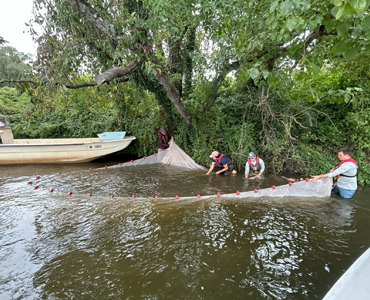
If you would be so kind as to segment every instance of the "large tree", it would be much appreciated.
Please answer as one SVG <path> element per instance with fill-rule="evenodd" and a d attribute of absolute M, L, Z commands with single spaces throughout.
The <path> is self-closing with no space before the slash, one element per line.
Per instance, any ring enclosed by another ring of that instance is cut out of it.
<path fill-rule="evenodd" d="M 35 0 L 35 8 L 31 31 L 36 35 L 34 28 L 38 23 L 42 28 L 42 34 L 37 37 L 38 47 L 37 72 L 44 77 L 41 81 L 62 84 L 68 87 L 81 87 L 86 85 L 75 85 L 70 81 L 74 73 L 82 71 L 96 73 L 94 85 L 99 85 L 116 80 L 134 80 L 145 88 L 154 92 L 165 109 L 171 102 L 188 125 L 192 119 L 186 108 L 186 102 L 198 82 L 209 82 L 204 104 L 204 112 L 216 102 L 219 87 L 230 72 L 237 70 L 241 79 L 268 80 L 269 84 L 280 83 L 282 71 L 288 73 L 293 72 L 316 76 L 324 61 L 333 55 L 343 55 L 347 59 L 352 59 L 369 46 L 367 40 L 370 34 L 369 0 L 266 0 L 262 1 L 248 0 L 123 0 Z"/>
<path fill-rule="evenodd" d="M 31 59 L 31 55 L 22 52 L 18 52 L 15 48 L 8 46 L 0 46 L 0 87 L 5 86 L 14 86 L 16 82 L 23 78 L 27 77 L 28 72 L 29 74 L 30 68 L 27 64 Z M 0 44 L 1 42 L 1 36 L 0 38 Z"/>

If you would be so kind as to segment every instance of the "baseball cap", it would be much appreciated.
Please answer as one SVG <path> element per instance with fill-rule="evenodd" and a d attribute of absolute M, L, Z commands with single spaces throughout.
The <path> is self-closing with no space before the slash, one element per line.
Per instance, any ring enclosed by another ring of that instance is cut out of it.
<path fill-rule="evenodd" d="M 210 158 L 212 158 L 216 156 L 216 158 L 219 154 L 219 152 L 215 151 L 214 150 L 210 156 Z"/>

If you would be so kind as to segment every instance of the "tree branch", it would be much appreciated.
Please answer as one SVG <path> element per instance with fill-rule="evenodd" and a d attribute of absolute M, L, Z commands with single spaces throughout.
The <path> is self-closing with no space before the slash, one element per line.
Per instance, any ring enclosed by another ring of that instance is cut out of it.
<path fill-rule="evenodd" d="M 283 55 L 281 54 L 288 52 L 289 49 L 285 47 L 284 48 L 280 48 L 278 53 L 276 54 L 272 57 L 267 60 L 268 70 L 270 72 L 272 72 L 274 68 L 274 65 L 277 59 Z"/>
<path fill-rule="evenodd" d="M 119 41 L 121 35 L 118 34 L 114 28 L 114 25 L 109 23 L 101 17 L 98 11 L 93 8 L 83 0 L 65 0 L 65 2 L 71 6 L 71 8 L 80 13 L 90 21 L 98 28 L 103 32 L 107 34 L 108 36 L 117 41 Z"/>
<path fill-rule="evenodd" d="M 87 87 L 96 86 L 96 83 L 84 83 L 86 84 L 74 85 L 65 85 L 66 88 L 71 89 L 77 89 Z"/>
<path fill-rule="evenodd" d="M 122 77 L 129 74 L 136 68 L 142 64 L 142 63 L 136 60 L 135 60 L 131 62 L 126 66 L 124 68 L 120 67 L 115 67 L 101 74 L 96 76 L 95 80 L 96 84 L 100 86 L 104 83 L 108 83 L 114 79 L 117 78 Z"/>
<path fill-rule="evenodd" d="M 325 25 L 320 25 L 319 29 L 316 31 L 307 36 L 308 37 L 304 40 L 301 53 L 299 59 L 297 59 L 293 67 L 291 68 L 295 68 L 300 60 L 304 55 L 305 54 L 307 49 L 312 42 L 322 37 L 335 34 L 335 30 L 329 33 L 326 30 Z"/>
<path fill-rule="evenodd" d="M 167 75 L 161 72 L 157 72 L 156 78 L 158 81 L 164 88 L 168 94 L 171 100 L 180 114 L 184 119 L 188 125 L 192 124 L 191 123 L 191 119 L 187 112 L 186 111 L 183 105 L 176 89 L 174 85 L 168 77 Z"/>
<path fill-rule="evenodd" d="M 212 106 L 215 102 L 218 96 L 218 90 L 222 83 L 226 77 L 231 71 L 239 69 L 240 65 L 240 63 L 241 62 L 237 61 L 229 65 L 222 71 L 219 74 L 214 80 L 213 82 L 213 86 L 211 98 L 211 101 L 208 102 L 203 109 L 204 111 L 208 111 Z"/>
<path fill-rule="evenodd" d="M 329 32 L 331 33 L 326 32 L 325 25 L 320 25 L 319 29 L 318 30 L 313 32 L 307 36 L 307 37 L 303 42 L 302 51 L 300 55 L 299 59 L 297 59 L 295 64 L 294 64 L 293 68 L 295 68 L 298 63 L 298 62 L 304 55 L 304 54 L 311 43 L 316 40 L 324 36 L 332 35 L 335 33 L 333 32 Z M 279 52 L 272 57 L 268 59 L 267 63 L 268 65 L 268 70 L 271 72 L 274 68 L 275 61 L 285 53 L 289 51 L 291 47 L 284 47 L 279 49 Z"/>
<path fill-rule="evenodd" d="M 100 30 L 106 34 L 118 43 L 125 34 L 120 34 L 115 30 L 114 25 L 103 18 L 98 11 L 91 6 L 86 0 L 64 0 L 74 10 L 78 12 L 87 19 Z M 169 76 L 159 71 L 155 77 L 167 92 L 169 97 L 182 117 L 183 117 L 188 125 L 191 123 L 191 119 L 182 104 L 178 93 L 173 83 L 170 79 Z M 142 64 L 144 60 L 140 62 L 135 59 L 123 68 L 113 68 L 101 74 L 96 76 L 95 81 L 98 86 L 102 85 L 104 83 L 108 83 L 114 79 L 130 74 L 133 70 Z M 130 46 L 131 50 L 138 55 L 141 54 L 140 47 Z"/>

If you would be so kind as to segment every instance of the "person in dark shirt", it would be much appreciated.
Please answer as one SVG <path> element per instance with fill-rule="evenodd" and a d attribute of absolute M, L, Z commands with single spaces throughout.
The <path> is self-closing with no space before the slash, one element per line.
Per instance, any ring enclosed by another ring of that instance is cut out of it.
<path fill-rule="evenodd" d="M 212 164 L 207 174 L 208 175 L 211 173 L 214 168 L 216 164 L 219 169 L 220 170 L 216 172 L 216 174 L 220 174 L 222 173 L 227 176 L 228 175 L 237 173 L 231 160 L 229 157 L 223 154 L 219 154 L 219 152 L 215 151 L 210 155 L 210 158 L 212 158 Z"/>
<path fill-rule="evenodd" d="M 158 153 L 162 151 L 165 151 L 168 147 L 169 149 L 169 142 L 172 138 L 170 139 L 169 135 L 168 134 L 164 128 L 163 127 L 159 130 L 161 131 L 158 133 L 159 142 L 158 147 Z"/>

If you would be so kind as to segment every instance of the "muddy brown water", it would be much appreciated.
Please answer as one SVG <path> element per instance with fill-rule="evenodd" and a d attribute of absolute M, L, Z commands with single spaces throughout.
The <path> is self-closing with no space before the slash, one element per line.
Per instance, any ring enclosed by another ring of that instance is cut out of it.
<path fill-rule="evenodd" d="M 370 245 L 369 225 L 370 213 L 369 188 L 359 189 L 351 201 L 335 197 L 302 199 L 296 198 L 224 199 L 215 197 L 207 200 L 176 200 L 174 196 L 212 195 L 265 188 L 286 183 L 281 177 L 266 176 L 263 180 L 245 181 L 241 173 L 234 177 L 208 176 L 202 171 L 192 171 L 159 165 L 120 168 L 116 166 L 105 169 L 101 162 L 75 165 L 13 166 L 0 167 L 0 299 L 302 299 L 321 299 L 340 276 Z M 155 195 L 174 198 L 172 200 L 154 200 Z"/>

